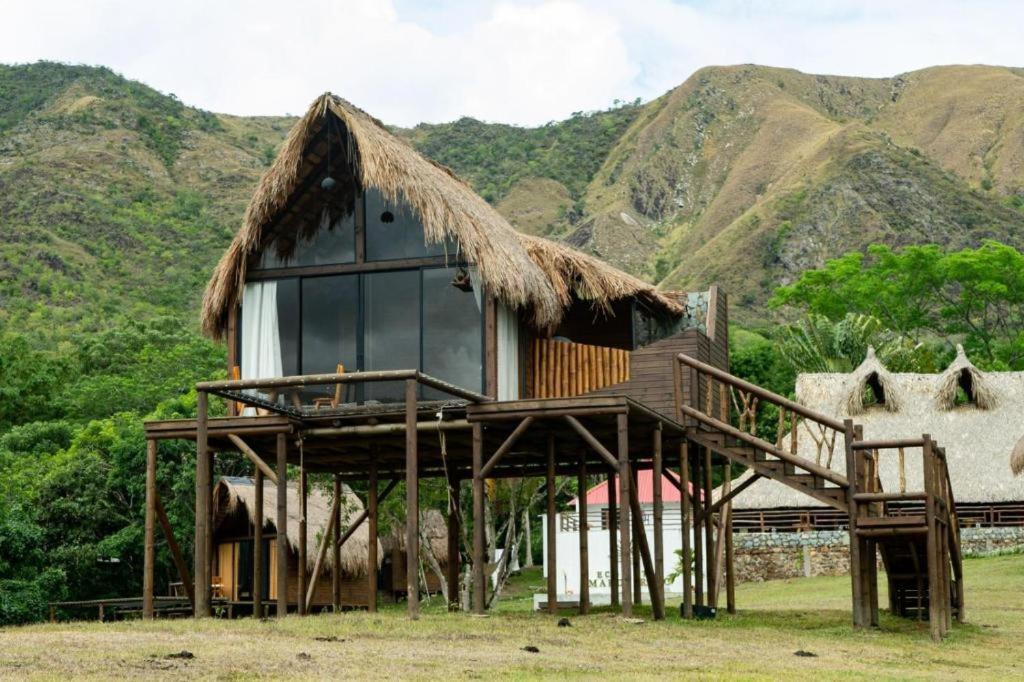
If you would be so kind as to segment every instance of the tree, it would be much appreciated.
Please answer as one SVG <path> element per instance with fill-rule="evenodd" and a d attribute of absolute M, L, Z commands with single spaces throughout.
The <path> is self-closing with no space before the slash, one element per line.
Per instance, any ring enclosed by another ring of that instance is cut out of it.
<path fill-rule="evenodd" d="M 935 371 L 934 357 L 926 345 L 914 342 L 902 335 L 885 328 L 877 317 L 856 313 L 848 313 L 838 321 L 832 321 L 827 316 L 811 313 L 795 324 L 781 328 L 777 334 L 779 340 L 778 349 L 780 356 L 797 372 L 835 372 L 848 373 L 857 367 L 865 358 L 869 347 L 873 347 L 879 357 L 891 371 Z"/>
<path fill-rule="evenodd" d="M 793 284 L 779 288 L 771 300 L 773 306 L 788 306 L 823 316 L 836 323 L 852 312 L 876 317 L 882 326 L 917 343 L 939 338 L 951 348 L 958 340 L 979 363 L 990 368 L 1024 369 L 1024 254 L 1009 246 L 993 241 L 987 241 L 977 248 L 946 253 L 936 245 L 910 246 L 897 251 L 883 245 L 871 245 L 866 253 L 852 252 L 826 263 L 824 267 L 806 272 Z"/>

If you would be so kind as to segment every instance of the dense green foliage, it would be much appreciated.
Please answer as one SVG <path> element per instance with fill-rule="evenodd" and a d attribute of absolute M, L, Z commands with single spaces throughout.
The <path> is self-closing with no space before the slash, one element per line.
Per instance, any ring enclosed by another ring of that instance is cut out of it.
<path fill-rule="evenodd" d="M 492 202 L 501 199 L 516 182 L 525 177 L 541 177 L 556 180 L 565 186 L 574 200 L 580 199 L 587 185 L 604 162 L 610 151 L 642 109 L 638 101 L 603 111 L 583 113 L 578 111 L 569 119 L 535 128 L 486 123 L 470 118 L 463 118 L 451 123 L 421 125 L 405 133 L 420 152 L 450 167 L 469 181 L 484 198 Z"/>
<path fill-rule="evenodd" d="M 1024 365 L 1024 255 L 1012 247 L 988 240 L 978 248 L 947 252 L 935 245 L 913 246 L 895 250 L 883 245 L 873 245 L 865 253 L 853 252 L 829 261 L 823 268 L 805 272 L 794 284 L 779 289 L 772 300 L 774 305 L 788 305 L 837 321 L 852 312 L 876 317 L 884 327 L 917 342 L 938 338 L 948 344 L 962 341 L 969 355 L 985 367 L 1021 369 Z"/>

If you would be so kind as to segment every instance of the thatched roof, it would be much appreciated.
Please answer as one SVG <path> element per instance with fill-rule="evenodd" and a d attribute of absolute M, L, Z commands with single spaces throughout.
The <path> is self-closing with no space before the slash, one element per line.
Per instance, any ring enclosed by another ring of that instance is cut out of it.
<path fill-rule="evenodd" d="M 865 360 L 848 376 L 845 399 L 845 408 L 847 413 L 851 415 L 859 415 L 865 411 L 864 396 L 869 387 L 876 392 L 881 394 L 881 406 L 888 411 L 898 411 L 901 400 L 898 388 L 892 378 L 892 374 L 888 371 L 877 357 L 874 348 L 869 346 Z"/>
<path fill-rule="evenodd" d="M 852 418 L 864 427 L 864 438 L 872 439 L 918 438 L 926 432 L 946 450 L 952 485 L 958 502 L 996 502 L 1024 500 L 1024 479 L 1009 476 L 1008 466 L 1012 456 L 1018 467 L 1024 466 L 1024 372 L 987 372 L 982 375 L 990 401 L 986 410 L 979 403 L 958 405 L 948 410 L 941 398 L 948 371 L 939 374 L 887 373 L 888 390 L 899 396 L 899 407 L 894 411 L 877 407 L 852 415 L 846 410 L 851 383 L 860 375 L 831 373 L 800 374 L 796 384 L 797 400 L 808 407 L 837 419 Z M 815 500 L 775 481 L 761 479 L 736 498 L 735 507 L 748 509 L 820 506 Z M 880 474 L 885 491 L 899 491 L 898 457 L 895 451 L 885 451 L 881 457 Z M 907 490 L 923 490 L 920 449 L 906 451 Z M 816 446 L 806 428 L 801 425 L 798 435 L 798 454 L 813 461 L 816 457 Z M 836 445 L 831 469 L 846 475 L 841 437 Z M 963 367 L 962 362 L 954 361 L 950 368 Z M 788 433 L 782 442 L 789 443 Z"/>
<path fill-rule="evenodd" d="M 429 541 L 432 553 L 439 563 L 446 563 L 448 551 L 447 541 L 448 537 L 446 520 L 441 512 L 435 509 L 420 509 L 420 523 L 421 535 Z M 381 544 L 387 552 L 395 551 L 404 552 L 405 548 L 406 532 L 405 524 L 401 521 L 392 524 L 391 532 L 381 538 Z"/>
<path fill-rule="evenodd" d="M 1021 475 L 1024 471 L 1024 436 L 1022 436 L 1015 445 L 1011 457 L 1011 469 L 1015 475 Z"/>
<path fill-rule="evenodd" d="M 255 522 L 255 486 L 252 477 L 222 477 L 214 490 L 214 508 L 219 515 L 236 513 L 241 505 L 247 512 L 250 524 Z M 331 496 L 312 486 L 309 491 L 307 506 L 308 568 L 312 570 L 316 557 L 316 549 L 327 525 L 333 500 Z M 340 554 L 342 573 L 352 577 L 365 576 L 369 534 L 367 524 L 363 523 L 343 545 Z M 297 483 L 288 483 L 288 512 L 287 539 L 293 550 L 297 551 L 299 544 L 299 496 Z M 360 500 L 346 485 L 344 489 L 341 514 L 343 532 L 364 508 Z M 263 516 L 267 527 L 274 530 L 277 511 L 277 486 L 264 480 Z M 330 572 L 333 559 L 328 551 L 325 568 Z M 379 562 L 383 551 L 378 551 Z"/>
<path fill-rule="evenodd" d="M 945 410 L 953 410 L 957 405 L 958 389 L 962 388 L 973 400 L 978 409 L 990 409 L 996 406 L 996 396 L 986 375 L 976 368 L 967 357 L 962 345 L 957 344 L 956 348 L 957 352 L 956 358 L 941 376 L 936 398 L 939 408 Z"/>
<path fill-rule="evenodd" d="M 566 245 L 539 237 L 519 234 L 519 239 L 531 258 L 548 278 L 563 308 L 571 304 L 574 295 L 580 300 L 592 302 L 595 306 L 608 310 L 610 302 L 625 298 L 637 298 L 657 310 L 675 315 L 682 315 L 686 310 L 677 300 L 659 291 L 652 285 L 624 272 L 594 257 L 582 253 Z"/>

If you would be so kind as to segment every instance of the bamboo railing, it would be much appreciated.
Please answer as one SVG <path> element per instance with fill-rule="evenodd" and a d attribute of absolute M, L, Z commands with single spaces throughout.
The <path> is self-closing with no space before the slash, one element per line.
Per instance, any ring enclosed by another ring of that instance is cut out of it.
<path fill-rule="evenodd" d="M 630 378 L 630 354 L 627 350 L 548 339 L 537 338 L 532 340 L 530 347 L 530 368 L 528 376 L 528 389 L 534 398 L 559 398 L 576 396 L 626 381 Z"/>

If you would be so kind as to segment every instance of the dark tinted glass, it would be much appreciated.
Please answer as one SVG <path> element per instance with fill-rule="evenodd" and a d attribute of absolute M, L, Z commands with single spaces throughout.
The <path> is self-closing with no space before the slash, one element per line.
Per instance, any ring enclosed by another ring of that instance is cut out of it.
<path fill-rule="evenodd" d="M 299 279 L 295 278 L 277 280 L 277 301 L 280 344 L 282 359 L 282 376 L 293 376 L 299 374 L 299 342 L 300 336 L 299 313 Z"/>
<path fill-rule="evenodd" d="M 419 367 L 420 329 L 420 303 L 419 270 L 401 271 L 369 274 L 364 276 L 364 369 L 369 370 L 402 369 L 415 369 Z M 366 383 L 366 398 L 385 401 L 402 400 L 404 384 Z"/>
<path fill-rule="evenodd" d="M 358 275 L 303 278 L 302 286 L 302 374 L 318 374 L 335 373 L 339 364 L 343 364 L 346 372 L 357 371 L 358 293 Z M 335 386 L 310 387 L 307 393 L 309 398 L 335 396 Z M 353 397 L 343 392 L 343 402 L 349 402 Z"/>
<path fill-rule="evenodd" d="M 423 371 L 432 376 L 472 390 L 480 391 L 482 387 L 482 315 L 473 292 L 463 291 L 450 284 L 457 271 L 454 267 L 423 270 Z M 431 398 L 448 398 L 447 394 L 427 389 L 425 396 Z"/>
<path fill-rule="evenodd" d="M 333 220 L 323 220 L 320 229 L 310 237 L 300 239 L 289 258 L 283 259 L 278 256 L 276 242 L 267 247 L 263 254 L 257 269 L 265 269 L 346 263 L 355 262 L 355 224 L 354 211 L 350 209 L 343 215 L 337 217 Z"/>
<path fill-rule="evenodd" d="M 448 254 L 452 256 L 456 253 L 453 242 L 426 245 L 421 222 L 404 202 L 387 202 L 378 190 L 369 187 L 366 192 L 366 260 L 388 260 L 434 256 Z"/>

